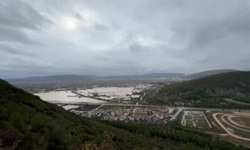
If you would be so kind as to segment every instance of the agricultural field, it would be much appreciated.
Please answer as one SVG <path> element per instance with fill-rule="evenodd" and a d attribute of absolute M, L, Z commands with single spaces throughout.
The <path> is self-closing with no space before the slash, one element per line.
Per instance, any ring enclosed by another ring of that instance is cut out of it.
<path fill-rule="evenodd" d="M 238 101 L 231 99 L 224 99 L 225 101 L 237 104 L 243 105 L 250 106 L 250 104 L 248 103 Z"/>

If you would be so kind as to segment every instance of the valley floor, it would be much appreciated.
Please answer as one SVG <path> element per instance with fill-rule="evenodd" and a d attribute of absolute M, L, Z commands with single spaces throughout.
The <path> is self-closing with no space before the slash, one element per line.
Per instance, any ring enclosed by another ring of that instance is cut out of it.
<path fill-rule="evenodd" d="M 88 104 L 73 104 L 74 108 L 71 104 L 58 104 L 64 108 L 69 108 L 70 105 L 72 109 L 68 109 L 68 110 L 82 116 L 92 118 L 103 120 L 116 121 L 130 122 L 148 124 L 166 124 L 169 122 L 177 121 L 181 125 L 187 128 L 204 132 L 208 133 L 214 136 L 233 143 L 242 145 L 250 147 L 250 133 L 250 111 L 246 110 L 212 109 L 202 108 L 180 107 L 174 107 L 151 105 L 122 104 L 99 104 L 101 105 L 93 104 L 94 105 Z"/>

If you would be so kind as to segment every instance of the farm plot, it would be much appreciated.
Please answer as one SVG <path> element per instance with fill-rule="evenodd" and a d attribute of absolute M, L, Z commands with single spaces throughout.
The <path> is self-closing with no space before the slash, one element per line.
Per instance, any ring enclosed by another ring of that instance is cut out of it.
<path fill-rule="evenodd" d="M 184 114 L 182 118 L 181 124 L 184 126 L 185 126 L 193 128 L 210 128 L 212 127 L 210 123 L 202 111 L 184 111 Z"/>

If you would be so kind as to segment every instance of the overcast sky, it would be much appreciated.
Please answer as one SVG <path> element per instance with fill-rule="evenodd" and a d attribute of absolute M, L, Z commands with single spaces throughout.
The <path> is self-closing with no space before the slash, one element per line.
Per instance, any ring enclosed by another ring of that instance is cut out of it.
<path fill-rule="evenodd" d="M 0 77 L 4 78 L 23 77 L 39 75 L 73 74 L 115 75 L 130 74 L 141 74 L 153 72 L 167 72 L 190 73 L 213 69 L 231 69 L 250 70 L 250 0 L 31 0 L 0 0 Z"/>

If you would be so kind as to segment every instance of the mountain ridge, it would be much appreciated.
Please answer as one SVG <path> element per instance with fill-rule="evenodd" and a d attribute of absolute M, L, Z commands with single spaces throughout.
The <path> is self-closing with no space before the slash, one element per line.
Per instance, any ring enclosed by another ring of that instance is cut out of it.
<path fill-rule="evenodd" d="M 165 86 L 157 90 L 155 97 L 148 97 L 148 99 L 154 99 L 159 102 L 164 103 L 164 102 L 168 103 L 170 102 L 173 104 L 174 101 L 178 101 L 186 103 L 190 103 L 191 101 L 195 101 L 203 99 L 229 98 L 233 98 L 242 101 L 246 102 L 250 102 L 247 98 L 250 97 L 250 71 L 239 71 L 235 72 L 230 72 L 214 75 L 186 81 L 172 84 Z M 149 101 L 152 102 L 154 101 Z"/>
<path fill-rule="evenodd" d="M 14 83 L 33 83 L 56 82 L 76 82 L 87 81 L 106 80 L 122 80 L 141 79 L 162 79 L 164 78 L 172 80 L 175 79 L 181 79 L 185 80 L 190 79 L 194 79 L 203 77 L 222 73 L 229 72 L 237 71 L 238 70 L 228 69 L 223 69 L 219 70 L 211 70 L 192 74 L 176 73 L 151 73 L 140 75 L 126 75 L 108 76 L 88 75 L 62 75 L 42 76 L 37 76 L 22 78 L 15 78 L 5 79 L 9 82 Z"/>
<path fill-rule="evenodd" d="M 20 83 L 33 82 L 37 83 L 42 82 L 75 82 L 84 81 L 103 80 L 117 80 L 130 79 L 134 79 L 153 78 L 172 78 L 183 77 L 184 75 L 185 74 L 177 73 L 149 73 L 151 74 L 137 75 L 132 75 L 114 76 L 105 76 L 87 75 L 62 75 L 44 76 L 38 76 L 23 78 L 19 78 L 5 79 L 8 81 L 12 83 Z"/>
<path fill-rule="evenodd" d="M 212 75 L 221 74 L 221 73 L 234 72 L 239 70 L 229 69 L 220 69 L 218 70 L 211 70 L 199 72 L 191 74 L 187 74 L 185 77 L 185 78 L 190 79 L 195 79 L 204 77 Z"/>

